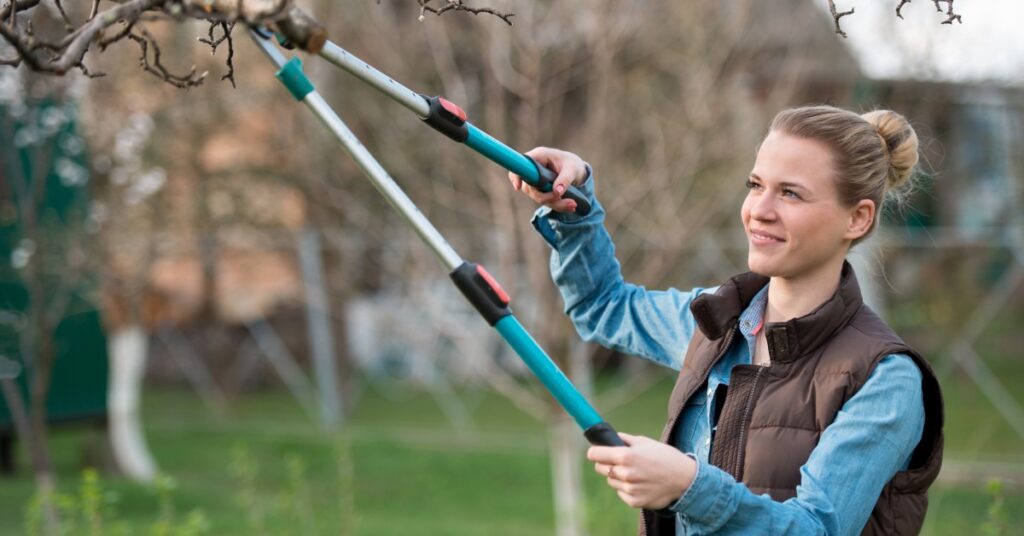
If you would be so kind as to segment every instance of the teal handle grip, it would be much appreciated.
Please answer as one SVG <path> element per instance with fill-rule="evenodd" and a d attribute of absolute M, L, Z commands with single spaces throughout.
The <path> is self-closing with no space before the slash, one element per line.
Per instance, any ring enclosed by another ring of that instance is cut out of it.
<path fill-rule="evenodd" d="M 464 143 L 479 153 L 510 171 L 522 177 L 524 181 L 532 186 L 539 188 L 543 192 L 550 192 L 556 176 L 554 172 L 538 164 L 531 158 L 514 150 L 473 125 L 467 122 L 468 136 Z M 563 195 L 564 198 L 570 198 L 577 202 L 576 213 L 582 216 L 590 213 L 591 207 L 585 195 L 576 186 L 570 186 Z"/>
<path fill-rule="evenodd" d="M 303 71 L 301 60 L 297 57 L 293 57 L 279 69 L 275 75 L 286 87 L 296 100 L 301 101 L 311 92 L 314 91 L 314 87 Z"/>
<path fill-rule="evenodd" d="M 513 315 L 504 317 L 496 323 L 495 328 L 527 365 L 534 374 L 562 406 L 574 419 L 582 429 L 587 430 L 603 422 L 602 418 L 542 349 Z"/>

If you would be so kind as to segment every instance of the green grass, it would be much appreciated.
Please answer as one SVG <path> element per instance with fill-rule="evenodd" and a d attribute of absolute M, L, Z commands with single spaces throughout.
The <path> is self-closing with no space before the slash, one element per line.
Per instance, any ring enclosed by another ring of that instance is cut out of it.
<path fill-rule="evenodd" d="M 459 391 L 470 411 L 470 423 L 461 431 L 452 426 L 431 395 L 392 386 L 365 389 L 341 437 L 321 433 L 288 395 L 277 392 L 246 395 L 232 401 L 229 414 L 220 418 L 204 407 L 196 396 L 186 391 L 147 391 L 144 410 L 147 439 L 162 469 L 179 483 L 173 497 L 177 519 L 197 508 L 209 519 L 211 534 L 251 534 L 254 515 L 269 534 L 338 534 L 344 523 L 351 523 L 360 535 L 552 534 L 552 497 L 545 428 L 500 397 L 485 391 Z M 1022 460 L 1020 443 L 970 386 L 953 380 L 947 394 L 949 444 L 958 457 Z M 992 501 L 982 486 L 950 487 L 934 486 L 925 534 L 977 534 Z M 617 501 L 598 478 L 585 471 L 592 535 L 630 534 L 635 526 L 635 513 Z M 606 416 L 622 430 L 656 436 L 660 430 L 671 380 L 666 381 Z M 117 517 L 138 534 L 159 516 L 159 498 L 149 490 L 113 476 L 103 477 L 103 487 L 117 496 Z M 34 487 L 23 456 L 21 474 L 0 484 L 0 535 L 23 533 L 26 506 Z M 81 444 L 97 433 L 79 428 L 53 432 L 53 448 L 63 491 L 74 492 L 82 479 Z M 346 476 L 339 476 L 339 460 L 351 459 L 356 520 L 343 519 Z M 1024 526 L 1024 492 L 1008 488 L 1004 495 L 1011 528 Z M 247 485 L 238 476 L 240 466 L 254 475 Z M 302 475 L 295 479 L 296 459 L 302 462 Z M 240 463 L 240 447 L 244 447 L 247 462 Z M 254 506 L 247 507 L 240 501 L 248 496 Z"/>

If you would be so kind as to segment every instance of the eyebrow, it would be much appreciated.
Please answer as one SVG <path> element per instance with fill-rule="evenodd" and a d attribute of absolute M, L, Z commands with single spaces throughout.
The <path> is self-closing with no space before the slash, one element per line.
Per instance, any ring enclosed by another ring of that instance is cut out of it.
<path fill-rule="evenodd" d="M 779 182 L 780 187 L 787 188 L 795 188 L 800 189 L 806 191 L 811 191 L 803 185 L 797 183 L 791 182 Z M 749 176 L 763 182 L 765 180 L 753 172 Z"/>

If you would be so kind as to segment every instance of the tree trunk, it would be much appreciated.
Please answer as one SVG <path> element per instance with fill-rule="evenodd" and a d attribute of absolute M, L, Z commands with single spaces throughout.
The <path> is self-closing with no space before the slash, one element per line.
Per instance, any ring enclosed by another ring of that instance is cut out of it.
<path fill-rule="evenodd" d="M 549 421 L 549 449 L 551 457 L 552 483 L 554 496 L 556 536 L 578 536 L 586 534 L 585 525 L 586 515 L 581 473 L 582 448 L 580 431 L 571 417 L 558 407 Z"/>

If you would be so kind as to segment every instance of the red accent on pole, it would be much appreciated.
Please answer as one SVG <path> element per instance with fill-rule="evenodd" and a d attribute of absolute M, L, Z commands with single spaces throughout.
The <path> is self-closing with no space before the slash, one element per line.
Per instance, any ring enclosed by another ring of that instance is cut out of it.
<path fill-rule="evenodd" d="M 508 305 L 510 302 L 510 298 L 500 285 L 486 270 L 483 266 L 477 264 L 476 268 L 478 273 L 496 293 L 498 298 L 504 305 Z"/>
<path fill-rule="evenodd" d="M 439 101 L 443 108 L 453 115 L 459 118 L 463 122 L 467 121 L 467 116 L 464 110 L 463 110 L 457 105 L 451 102 L 446 99 L 439 97 Z"/>

